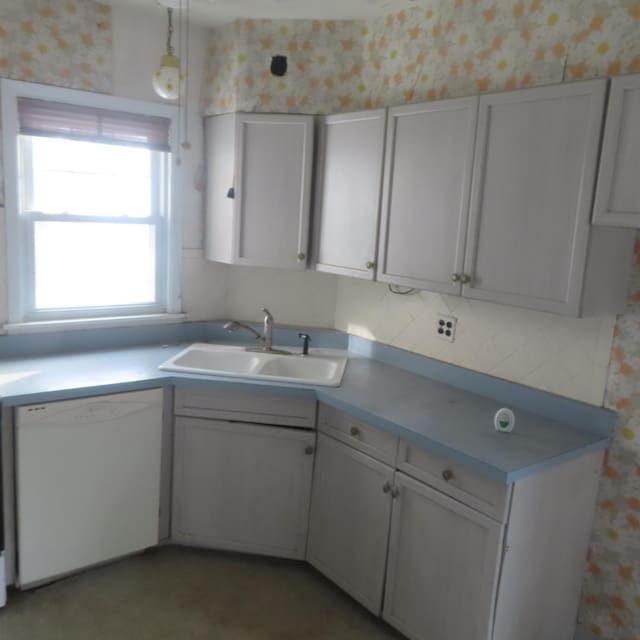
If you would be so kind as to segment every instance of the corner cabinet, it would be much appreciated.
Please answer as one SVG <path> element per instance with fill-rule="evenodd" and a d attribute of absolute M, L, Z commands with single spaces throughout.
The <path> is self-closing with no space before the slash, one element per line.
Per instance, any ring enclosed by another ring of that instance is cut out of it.
<path fill-rule="evenodd" d="M 444 293 L 460 294 L 460 283 L 452 281 L 452 274 L 462 272 L 477 113 L 478 97 L 472 97 L 390 108 L 388 114 L 387 145 L 377 280 Z"/>
<path fill-rule="evenodd" d="M 208 181 L 207 186 L 205 244 L 206 258 L 213 261 L 239 265 L 301 269 L 306 269 L 309 238 L 310 198 L 313 154 L 314 116 L 270 114 L 237 114 L 206 117 L 205 124 Z"/>
<path fill-rule="evenodd" d="M 316 168 L 315 200 L 314 259 L 316 270 L 364 279 L 372 280 L 375 275 L 385 136 L 386 110 L 380 109 L 341 115 L 327 116 L 319 122 L 318 150 Z"/>
<path fill-rule="evenodd" d="M 315 400 L 233 390 L 208 392 L 193 386 L 176 389 L 172 539 L 181 544 L 298 559 L 305 557 L 311 484 L 315 450 L 315 432 L 307 427 L 308 419 L 315 423 Z"/>
<path fill-rule="evenodd" d="M 613 78 L 611 83 L 602 149 L 593 220 L 594 224 L 639 228 L 640 221 L 640 74 Z"/>

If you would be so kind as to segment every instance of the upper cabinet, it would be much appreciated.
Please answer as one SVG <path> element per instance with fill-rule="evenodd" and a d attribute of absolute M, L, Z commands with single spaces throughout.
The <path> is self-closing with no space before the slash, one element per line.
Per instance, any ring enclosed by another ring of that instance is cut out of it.
<path fill-rule="evenodd" d="M 593 219 L 594 224 L 627 227 L 640 227 L 640 74 L 614 78 L 611 83 L 609 101 L 602 150 Z"/>
<path fill-rule="evenodd" d="M 268 114 L 228 114 L 205 118 L 208 181 L 207 192 L 206 255 L 208 260 L 241 265 L 304 269 L 307 263 L 314 121 L 312 116 Z"/>
<path fill-rule="evenodd" d="M 315 217 L 314 254 L 316 270 L 372 280 L 375 275 L 383 159 L 384 155 L 386 110 L 381 109 L 322 118 L 319 128 L 320 132 L 317 157 L 314 213 Z"/>
<path fill-rule="evenodd" d="M 477 141 L 464 273 L 468 281 L 463 286 L 463 296 L 578 316 L 592 301 L 599 307 L 611 302 L 616 311 L 620 305 L 610 296 L 619 294 L 621 304 L 626 296 L 626 277 L 619 288 L 612 279 L 620 279 L 619 271 L 610 271 L 631 248 L 629 235 L 612 230 L 602 239 L 589 227 L 607 80 L 597 80 L 484 96 L 480 98 Z M 597 265 L 597 273 L 589 268 L 592 261 Z M 630 260 L 623 267 L 628 272 Z"/>
<path fill-rule="evenodd" d="M 469 201 L 478 98 L 474 97 L 391 108 L 388 113 L 387 144 L 379 253 L 378 281 L 459 295 L 461 283 L 454 275 L 462 272 Z"/>

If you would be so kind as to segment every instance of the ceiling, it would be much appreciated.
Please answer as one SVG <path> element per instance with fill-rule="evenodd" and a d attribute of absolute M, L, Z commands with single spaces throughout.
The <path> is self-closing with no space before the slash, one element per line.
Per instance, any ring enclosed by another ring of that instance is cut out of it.
<path fill-rule="evenodd" d="M 306 19 L 365 19 L 374 17 L 387 12 L 400 10 L 420 4 L 420 0 L 190 0 L 190 13 L 193 21 L 203 25 L 214 26 L 224 24 L 239 18 Z M 159 8 L 159 0 L 105 0 L 110 4 L 117 6 L 129 6 L 145 8 Z M 170 0 L 172 4 L 186 6 L 186 0 Z"/>

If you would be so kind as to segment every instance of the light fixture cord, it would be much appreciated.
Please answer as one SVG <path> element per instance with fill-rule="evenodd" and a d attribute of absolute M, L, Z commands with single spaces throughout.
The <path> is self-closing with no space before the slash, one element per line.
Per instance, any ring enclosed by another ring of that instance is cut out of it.
<path fill-rule="evenodd" d="M 170 7 L 167 8 L 168 14 L 168 19 L 167 42 L 167 55 L 173 55 L 174 51 L 171 41 L 172 41 L 173 29 L 173 9 Z"/>

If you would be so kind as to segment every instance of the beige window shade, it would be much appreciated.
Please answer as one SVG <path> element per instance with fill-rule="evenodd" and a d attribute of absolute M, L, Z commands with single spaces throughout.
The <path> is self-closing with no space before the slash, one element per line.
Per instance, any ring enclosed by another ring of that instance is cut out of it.
<path fill-rule="evenodd" d="M 169 137 L 170 119 L 161 117 L 127 113 L 77 105 L 72 105 L 27 98 L 18 98 L 18 106 L 20 133 L 25 135 L 49 137 L 61 137 L 76 140 L 141 147 L 162 151 L 170 151 Z"/>

